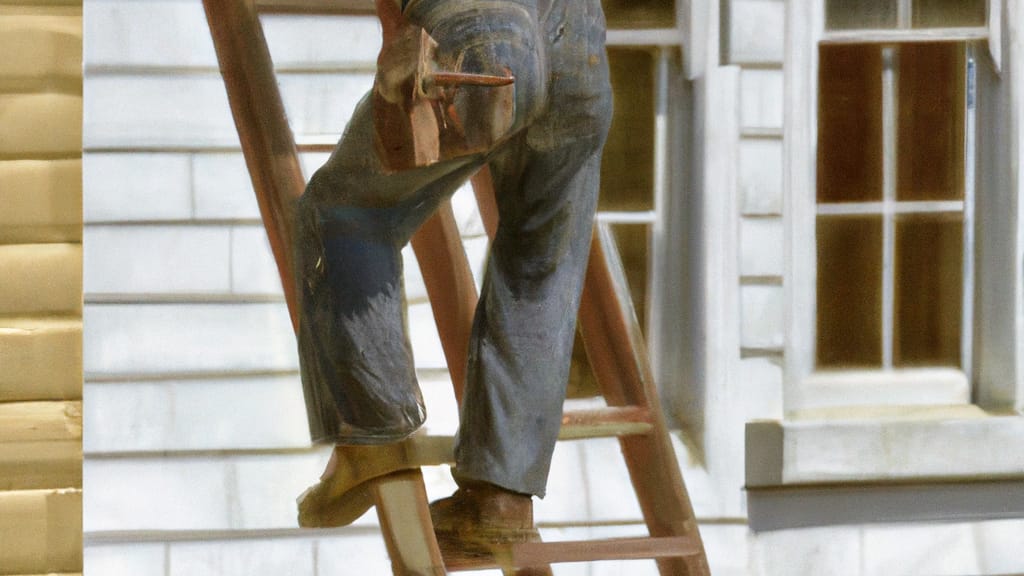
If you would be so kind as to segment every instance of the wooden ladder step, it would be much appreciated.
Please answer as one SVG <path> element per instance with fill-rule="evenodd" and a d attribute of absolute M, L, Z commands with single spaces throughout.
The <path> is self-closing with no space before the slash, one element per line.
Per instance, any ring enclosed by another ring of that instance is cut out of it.
<path fill-rule="evenodd" d="M 496 548 L 492 559 L 445 559 L 445 567 L 450 571 L 468 571 L 501 568 L 506 569 L 538 568 L 559 563 L 586 562 L 617 560 L 637 560 L 695 556 L 701 553 L 701 547 L 694 539 L 687 537 L 631 537 L 593 540 L 519 543 L 506 547 Z"/>
<path fill-rule="evenodd" d="M 687 537 L 636 537 L 598 540 L 526 543 L 514 545 L 511 550 L 513 565 L 518 567 L 537 566 L 555 563 L 612 560 L 627 560 L 693 556 L 701 553 L 701 547 L 694 539 Z"/>
<path fill-rule="evenodd" d="M 562 420 L 562 427 L 559 434 L 559 440 L 566 440 L 624 436 L 650 433 L 653 428 L 653 421 L 649 409 L 639 406 L 622 406 L 568 411 L 564 413 Z"/>

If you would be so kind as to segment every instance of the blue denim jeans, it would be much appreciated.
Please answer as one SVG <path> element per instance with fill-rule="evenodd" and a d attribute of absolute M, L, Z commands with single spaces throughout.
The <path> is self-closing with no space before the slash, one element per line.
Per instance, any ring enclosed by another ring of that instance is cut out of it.
<path fill-rule="evenodd" d="M 296 208 L 296 276 L 301 302 L 299 344 L 302 378 L 313 440 L 344 444 L 390 442 L 409 436 L 426 419 L 407 336 L 400 251 L 418 227 L 475 171 L 488 164 L 493 177 L 500 221 L 491 249 L 471 336 L 466 386 L 456 446 L 456 480 L 483 480 L 522 493 L 543 495 L 560 421 L 599 185 L 600 159 L 611 116 L 604 20 L 598 0 L 512 0 L 412 0 L 404 11 L 409 20 L 425 28 L 438 43 L 438 61 L 443 69 L 515 75 L 515 114 L 510 135 L 488 151 L 396 173 L 386 173 L 373 147 L 372 98 L 363 98 L 329 161 L 314 175 Z"/>

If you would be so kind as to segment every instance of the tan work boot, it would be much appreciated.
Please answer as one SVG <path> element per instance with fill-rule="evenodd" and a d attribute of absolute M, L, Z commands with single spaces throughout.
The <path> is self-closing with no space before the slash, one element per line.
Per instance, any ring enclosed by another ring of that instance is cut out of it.
<path fill-rule="evenodd" d="M 430 511 L 440 549 L 447 565 L 451 568 L 493 563 L 499 561 L 496 552 L 501 548 L 507 548 L 510 544 L 541 540 L 533 522 L 532 496 L 511 491 L 483 482 L 474 482 L 462 486 L 450 497 L 430 503 Z"/>

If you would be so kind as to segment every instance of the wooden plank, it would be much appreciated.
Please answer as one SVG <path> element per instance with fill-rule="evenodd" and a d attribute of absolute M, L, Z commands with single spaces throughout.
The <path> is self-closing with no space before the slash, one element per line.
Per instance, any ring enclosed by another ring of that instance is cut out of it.
<path fill-rule="evenodd" d="M 82 14 L 9 14 L 0 20 L 0 53 L 6 56 L 0 60 L 0 91 L 35 91 L 40 92 L 56 90 L 73 93 L 82 93 Z"/>
<path fill-rule="evenodd" d="M 0 206 L 5 207 L 0 212 L 0 243 L 7 244 L 67 242 L 80 242 L 82 237 L 82 162 L 78 159 L 47 161 L 10 161 L 0 162 Z"/>
<path fill-rule="evenodd" d="M 0 550 L 0 568 L 4 573 L 23 574 L 78 572 L 82 571 L 82 494 L 80 489 L 67 490 L 43 490 L 0 492 Z"/>
<path fill-rule="evenodd" d="M 82 423 L 80 402 L 33 402 L 0 404 L 0 490 L 19 490 L 53 488 L 79 488 L 82 482 Z"/>
<path fill-rule="evenodd" d="M 515 544 L 511 548 L 512 562 L 514 566 L 535 566 L 556 563 L 613 560 L 630 560 L 703 555 L 703 548 L 699 541 L 684 537 L 664 537 L 660 538 L 641 537 L 637 538 Z"/>
<path fill-rule="evenodd" d="M 410 574 L 444 576 L 446 572 L 433 530 L 428 503 L 421 472 L 417 469 L 390 475 L 375 482 L 373 490 L 382 532 L 392 563 L 394 574 Z"/>
<path fill-rule="evenodd" d="M 29 93 L 25 94 L 0 94 L 0 159 L 23 159 L 80 156 L 82 147 L 82 96 L 78 94 L 48 93 Z"/>
<path fill-rule="evenodd" d="M 3 272 L 3 280 L 0 284 L 0 314 L 25 316 L 57 313 L 80 314 L 82 307 L 82 248 L 80 244 L 19 244 L 15 245 L 0 245 L 0 268 Z"/>
<path fill-rule="evenodd" d="M 559 439 L 566 440 L 645 434 L 649 433 L 653 428 L 649 410 L 642 407 L 613 407 L 565 412 L 563 416 Z"/>
<path fill-rule="evenodd" d="M 0 372 L 0 401 L 55 400 L 69 400 L 81 397 L 82 375 L 82 322 L 80 318 L 68 316 L 47 318 L 0 318 L 0 364 L 3 368 Z"/>

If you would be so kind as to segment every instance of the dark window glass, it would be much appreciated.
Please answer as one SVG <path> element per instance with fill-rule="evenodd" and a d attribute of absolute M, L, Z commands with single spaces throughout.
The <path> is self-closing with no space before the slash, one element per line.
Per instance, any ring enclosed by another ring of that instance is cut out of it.
<path fill-rule="evenodd" d="M 826 27 L 833 30 L 854 29 L 879 29 L 896 28 L 898 21 L 898 0 L 829 0 L 826 4 Z"/>
<path fill-rule="evenodd" d="M 675 3 L 671 0 L 602 0 L 602 4 L 609 28 L 626 29 L 659 28 L 671 28 L 675 26 Z"/>
<path fill-rule="evenodd" d="M 880 367 L 882 362 L 881 311 L 883 232 L 881 216 L 819 216 L 817 220 L 817 362 L 818 368 L 839 368 Z"/>
<path fill-rule="evenodd" d="M 960 366 L 963 269 L 963 223 L 961 214 L 919 214 L 899 216 L 896 221 L 895 272 L 897 282 L 895 290 L 894 366 L 934 365 Z"/>
<path fill-rule="evenodd" d="M 987 24 L 986 4 L 985 0 L 914 0 L 912 21 L 914 27 L 962 27 L 983 26 Z"/>
<path fill-rule="evenodd" d="M 883 176 L 882 171 L 882 55 L 879 46 L 822 46 L 820 53 L 817 198 L 819 202 L 841 202 L 878 201 L 882 199 Z"/>
<path fill-rule="evenodd" d="M 898 53 L 898 160 L 897 200 L 958 200 L 963 198 L 964 186 L 964 162 L 965 66 L 963 45 L 954 43 L 901 44 Z"/>
<path fill-rule="evenodd" d="M 651 53 L 643 50 L 616 50 L 609 50 L 610 65 L 615 104 L 609 136 L 604 149 L 601 171 L 601 190 L 599 200 L 599 210 L 616 211 L 651 210 L 653 206 L 654 118 L 654 67 Z"/>

